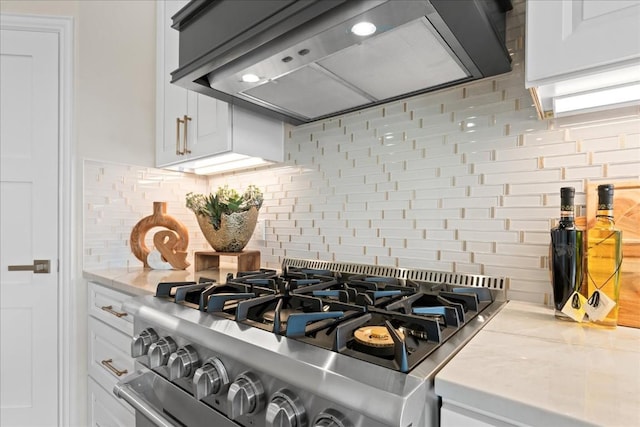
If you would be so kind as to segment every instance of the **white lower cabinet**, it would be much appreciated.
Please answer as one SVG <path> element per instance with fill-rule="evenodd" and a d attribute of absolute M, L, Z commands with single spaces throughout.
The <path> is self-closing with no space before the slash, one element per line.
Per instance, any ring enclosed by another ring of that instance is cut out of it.
<path fill-rule="evenodd" d="M 464 408 L 453 403 L 443 399 L 440 414 L 440 427 L 514 427 L 515 425 L 503 420 L 500 420 L 487 414 L 483 414 L 472 409 Z"/>
<path fill-rule="evenodd" d="M 89 378 L 88 390 L 89 392 L 89 414 L 91 427 L 133 427 L 135 424 L 135 414 L 134 409 L 120 402 L 112 396 L 92 379 Z"/>
<path fill-rule="evenodd" d="M 121 308 L 122 302 L 132 296 L 95 283 L 89 282 L 88 349 L 88 366 L 89 414 L 91 426 L 120 426 L 127 427 L 135 425 L 135 411 L 114 395 L 112 391 L 116 383 L 135 370 L 135 362 L 130 353 L 130 349 L 133 330 L 131 315 L 125 315 Z"/>

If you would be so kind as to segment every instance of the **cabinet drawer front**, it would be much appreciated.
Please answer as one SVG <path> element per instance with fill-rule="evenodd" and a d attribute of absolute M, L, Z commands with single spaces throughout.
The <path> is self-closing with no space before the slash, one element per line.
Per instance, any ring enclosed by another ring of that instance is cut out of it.
<path fill-rule="evenodd" d="M 89 393 L 89 406 L 90 426 L 95 427 L 103 426 L 126 427 L 130 427 L 135 425 L 135 412 L 131 407 L 103 388 L 90 378 L 89 379 L 88 389 Z"/>
<path fill-rule="evenodd" d="M 89 375 L 95 379 L 101 386 L 110 391 L 116 383 L 130 373 L 134 372 L 135 368 L 135 362 L 130 354 L 131 336 L 125 334 L 93 318 L 89 318 Z"/>
<path fill-rule="evenodd" d="M 132 296 L 91 282 L 89 284 L 89 315 L 97 318 L 128 335 L 132 337 L 133 331 L 133 316 L 122 311 L 122 303 Z"/>
<path fill-rule="evenodd" d="M 460 426 L 471 427 L 515 427 L 515 425 L 508 422 L 502 417 L 493 417 L 489 414 L 485 414 L 466 408 L 464 408 L 448 401 L 444 400 L 443 401 L 440 413 L 440 427 L 456 427 Z"/>

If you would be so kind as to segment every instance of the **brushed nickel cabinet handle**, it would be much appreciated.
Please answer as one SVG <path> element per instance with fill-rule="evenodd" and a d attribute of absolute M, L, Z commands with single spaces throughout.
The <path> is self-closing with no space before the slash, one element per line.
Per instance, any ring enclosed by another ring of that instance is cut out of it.
<path fill-rule="evenodd" d="M 190 154 L 191 152 L 192 151 L 188 149 L 188 121 L 191 121 L 192 119 L 186 115 L 183 116 L 184 132 L 184 153 L 186 154 Z"/>
<path fill-rule="evenodd" d="M 183 121 L 178 117 L 177 119 L 176 117 L 176 155 L 184 155 L 184 151 L 181 151 L 180 146 L 180 125 Z"/>
<path fill-rule="evenodd" d="M 108 368 L 111 371 L 117 376 L 119 377 L 128 373 L 128 369 L 120 370 L 119 370 L 112 365 L 113 360 L 111 359 L 106 359 L 101 361 L 101 364 Z"/>
<path fill-rule="evenodd" d="M 102 306 L 101 309 L 119 318 L 129 315 L 125 312 L 118 312 L 114 310 L 112 305 L 107 305 L 109 306 Z"/>

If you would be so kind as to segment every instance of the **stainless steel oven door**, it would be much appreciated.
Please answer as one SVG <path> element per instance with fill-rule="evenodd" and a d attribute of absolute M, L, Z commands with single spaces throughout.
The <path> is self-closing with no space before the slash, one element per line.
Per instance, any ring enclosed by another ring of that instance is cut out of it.
<path fill-rule="evenodd" d="M 133 407 L 136 412 L 136 427 L 156 426 L 161 427 L 193 427 L 205 425 L 224 427 L 236 427 L 240 426 L 209 406 L 197 400 L 189 393 L 181 389 L 154 372 L 146 368 L 142 368 L 125 378 L 114 387 L 113 393 Z"/>

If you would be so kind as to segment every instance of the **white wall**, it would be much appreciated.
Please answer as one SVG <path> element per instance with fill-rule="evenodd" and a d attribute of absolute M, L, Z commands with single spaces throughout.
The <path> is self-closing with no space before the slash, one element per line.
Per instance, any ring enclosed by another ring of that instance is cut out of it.
<path fill-rule="evenodd" d="M 75 309 L 77 349 L 69 350 L 77 362 L 77 384 L 72 386 L 71 419 L 72 425 L 86 425 L 86 335 L 87 295 L 85 282 L 82 278 L 83 239 L 82 234 L 83 203 L 82 170 L 84 158 L 105 161 L 124 161 L 143 166 L 153 166 L 155 142 L 155 0 L 117 1 L 86 0 L 76 1 L 41 0 L 1 0 L 0 12 L 43 15 L 69 16 L 74 18 L 75 53 L 74 64 L 73 167 L 75 203 L 74 210 L 77 226 L 75 236 L 66 236 L 75 240 L 77 267 L 74 286 Z"/>
<path fill-rule="evenodd" d="M 155 2 L 142 0 L 132 1 L 92 1 L 79 1 L 78 31 L 79 59 L 77 76 L 78 88 L 77 124 L 79 157 L 115 161 L 120 161 L 143 166 L 153 166 L 155 147 Z"/>
<path fill-rule="evenodd" d="M 75 105 L 74 128 L 76 155 L 78 159 L 91 158 L 109 161 L 122 161 L 143 166 L 152 166 L 154 161 L 155 135 L 155 0 L 122 1 L 108 0 L 63 1 L 51 0 L 34 1 L 28 0 L 3 0 L 0 4 L 0 12 L 70 16 L 75 19 Z"/>

